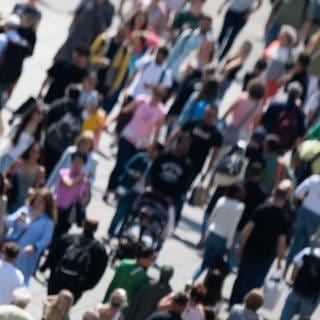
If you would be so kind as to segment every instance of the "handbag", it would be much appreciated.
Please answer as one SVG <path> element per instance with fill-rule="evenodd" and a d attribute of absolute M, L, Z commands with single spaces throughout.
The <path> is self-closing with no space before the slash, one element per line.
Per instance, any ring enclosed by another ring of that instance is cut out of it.
<path fill-rule="evenodd" d="M 193 206 L 200 207 L 207 203 L 208 197 L 208 189 L 202 186 L 198 186 L 193 188 L 191 195 L 189 199 L 189 204 Z"/>

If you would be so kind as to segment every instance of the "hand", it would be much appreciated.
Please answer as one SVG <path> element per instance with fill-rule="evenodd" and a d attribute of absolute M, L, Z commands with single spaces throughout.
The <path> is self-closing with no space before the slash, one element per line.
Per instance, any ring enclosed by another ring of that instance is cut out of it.
<path fill-rule="evenodd" d="M 100 68 L 105 68 L 109 66 L 110 64 L 110 59 L 109 59 L 105 57 L 101 57 L 98 61 L 97 63 Z"/>
<path fill-rule="evenodd" d="M 35 250 L 34 246 L 32 245 L 28 245 L 23 248 L 23 252 L 25 255 L 29 255 L 33 253 Z"/>

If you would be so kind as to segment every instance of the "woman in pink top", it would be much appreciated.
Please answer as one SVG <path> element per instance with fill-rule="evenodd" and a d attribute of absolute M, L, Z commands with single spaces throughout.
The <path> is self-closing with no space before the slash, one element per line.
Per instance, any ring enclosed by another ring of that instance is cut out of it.
<path fill-rule="evenodd" d="M 142 150 L 146 150 L 150 145 L 158 140 L 159 134 L 165 118 L 166 112 L 162 100 L 164 93 L 164 89 L 160 86 L 154 86 L 151 97 L 143 96 L 139 96 L 122 109 L 119 115 L 121 115 L 133 113 L 132 118 L 122 131 L 118 146 L 118 152 L 115 166 L 110 176 L 108 186 L 103 198 L 106 202 L 109 193 L 114 192 L 118 184 L 118 179 L 123 170 L 125 163 L 136 153 Z"/>
<path fill-rule="evenodd" d="M 260 120 L 262 113 L 262 103 L 265 93 L 266 89 L 263 81 L 259 79 L 254 79 L 250 81 L 248 87 L 248 91 L 243 91 L 236 100 L 227 111 L 223 117 L 225 119 L 228 126 L 225 137 L 224 138 L 225 144 L 231 144 L 235 143 L 239 139 L 243 139 L 247 140 L 253 130 L 258 124 Z"/>

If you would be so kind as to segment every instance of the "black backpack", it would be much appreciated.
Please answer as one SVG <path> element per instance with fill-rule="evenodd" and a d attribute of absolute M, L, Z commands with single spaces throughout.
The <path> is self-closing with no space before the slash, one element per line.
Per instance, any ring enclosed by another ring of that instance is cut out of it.
<path fill-rule="evenodd" d="M 47 131 L 46 138 L 46 144 L 55 150 L 62 153 L 65 149 L 74 143 L 75 139 L 79 134 L 81 130 L 82 120 L 81 115 L 78 115 L 71 112 L 68 112 L 63 115 L 63 117 L 56 122 L 52 123 L 49 127 Z"/>
<path fill-rule="evenodd" d="M 92 259 L 91 252 L 90 252 L 92 248 L 95 244 L 95 240 L 85 241 L 79 237 L 76 241 L 68 246 L 66 250 L 56 268 L 56 273 L 66 279 L 79 281 L 83 282 L 88 274 L 90 266 Z"/>
<path fill-rule="evenodd" d="M 293 286 L 294 290 L 298 293 L 307 298 L 316 299 L 320 292 L 320 258 L 312 253 L 303 257 L 303 265 L 299 271 Z"/>

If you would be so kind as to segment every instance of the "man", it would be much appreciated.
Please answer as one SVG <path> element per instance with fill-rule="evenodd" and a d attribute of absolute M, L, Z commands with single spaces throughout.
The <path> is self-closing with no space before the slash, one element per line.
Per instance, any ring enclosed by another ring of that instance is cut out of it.
<path fill-rule="evenodd" d="M 203 15 L 200 20 L 199 28 L 193 30 L 189 29 L 186 30 L 178 37 L 171 50 L 167 62 L 167 67 L 171 69 L 174 82 L 175 87 L 179 82 L 179 77 L 178 79 L 180 65 L 189 54 L 194 50 L 200 47 L 202 43 L 212 38 L 211 31 L 212 17 Z"/>
<path fill-rule="evenodd" d="M 292 261 L 294 256 L 301 250 L 309 245 L 311 236 L 317 231 L 320 225 L 320 208 L 319 204 L 320 182 L 320 175 L 316 174 L 311 176 L 306 179 L 296 188 L 295 192 L 295 196 L 303 202 L 298 212 L 298 218 L 296 224 L 291 247 L 287 257 L 287 268 L 289 267 Z"/>
<path fill-rule="evenodd" d="M 169 51 L 167 47 L 163 46 L 158 49 L 155 57 L 151 56 L 144 56 L 138 60 L 135 64 L 135 70 L 130 77 L 129 82 L 130 83 L 127 90 L 127 93 L 131 100 L 142 94 L 143 95 L 151 96 L 153 90 L 156 86 L 160 85 L 168 90 L 172 85 L 172 79 L 171 72 L 166 66 L 166 61 Z"/>
<path fill-rule="evenodd" d="M 24 288 L 17 288 L 13 293 L 13 298 L 10 305 L 6 305 L 0 306 L 0 319 L 13 320 L 34 320 L 34 318 L 26 311 L 25 310 L 31 299 L 31 296 L 29 292 Z"/>
<path fill-rule="evenodd" d="M 52 295 L 56 294 L 62 289 L 69 289 L 73 294 L 76 302 L 81 296 L 84 291 L 92 289 L 99 281 L 103 274 L 107 265 L 108 257 L 104 247 L 94 238 L 94 234 L 97 230 L 99 221 L 94 218 L 88 216 L 83 223 L 83 233 L 76 235 L 65 234 L 51 249 L 47 260 L 47 264 L 40 271 L 44 271 L 48 265 L 51 271 L 48 286 L 48 295 Z"/>
<path fill-rule="evenodd" d="M 219 131 L 216 127 L 215 124 L 217 117 L 217 109 L 214 105 L 208 104 L 206 107 L 203 118 L 201 120 L 188 122 L 180 127 L 177 127 L 170 136 L 168 140 L 169 145 L 182 133 L 190 135 L 191 143 L 187 156 L 191 160 L 193 165 L 192 172 L 189 176 L 185 191 L 181 200 L 180 207 L 176 209 L 178 214 L 181 212 L 186 193 L 198 175 L 202 170 L 201 181 L 202 183 L 213 168 L 213 165 L 219 154 L 223 139 Z M 204 164 L 210 152 L 211 154 L 210 160 L 206 170 L 203 170 Z"/>
<path fill-rule="evenodd" d="M 299 103 L 303 90 L 303 89 L 299 82 L 293 82 L 288 85 L 288 96 L 286 102 L 271 102 L 262 118 L 261 122 L 268 133 L 275 134 L 280 138 L 280 146 L 282 153 L 290 150 L 297 146 L 300 141 L 304 136 L 306 131 L 305 122 L 305 117 Z"/>
<path fill-rule="evenodd" d="M 224 0 L 219 9 L 217 14 L 221 14 L 223 7 L 229 2 L 229 7 L 227 11 L 225 16 L 223 25 L 220 34 L 218 38 L 219 52 L 219 60 L 222 60 L 229 51 L 236 37 L 241 30 L 247 22 L 251 15 L 261 7 L 262 0 Z M 253 4 L 256 2 L 255 7 Z"/>
<path fill-rule="evenodd" d="M 173 268 L 170 266 L 162 266 L 160 272 L 160 276 L 158 281 L 153 281 L 149 284 L 147 284 L 139 290 L 132 300 L 128 308 L 124 310 L 125 319 L 136 320 L 144 320 L 153 313 L 157 309 L 157 305 L 160 300 L 171 292 L 173 292 L 169 282 L 173 275 Z"/>
<path fill-rule="evenodd" d="M 79 46 L 73 51 L 72 58 L 71 62 L 67 61 L 60 61 L 55 62 L 51 68 L 47 71 L 47 76 L 42 85 L 40 90 L 39 97 L 43 97 L 43 91 L 48 85 L 49 87 L 44 98 L 44 102 L 48 104 L 52 103 L 56 99 L 64 97 L 66 88 L 71 84 L 80 84 L 87 75 L 88 71 L 86 67 L 88 60 L 89 54 L 89 50 L 83 47 Z"/>
<path fill-rule="evenodd" d="M 293 286 L 286 299 L 281 315 L 280 320 L 292 320 L 295 315 L 298 314 L 300 319 L 311 319 L 313 313 L 317 307 L 320 296 L 320 249 L 312 247 L 312 248 L 309 247 L 302 250 L 294 259 L 294 267 L 292 275 Z M 315 242 L 319 242 L 318 238 Z"/>
<path fill-rule="evenodd" d="M 147 270 L 154 261 L 155 254 L 154 249 L 143 246 L 137 250 L 136 260 L 126 259 L 122 260 L 116 271 L 114 276 L 108 288 L 103 301 L 107 303 L 111 294 L 115 289 L 120 288 L 124 289 L 127 293 L 128 303 L 130 303 L 133 298 L 138 291 L 145 285 L 149 282 L 149 278 L 147 274 Z"/>
<path fill-rule="evenodd" d="M 188 301 L 188 297 L 186 293 L 182 292 L 179 292 L 171 296 L 167 302 L 169 303 L 168 310 L 169 311 L 162 311 L 156 312 L 146 319 L 147 320 L 182 320 L 181 316 L 185 309 L 186 309 Z"/>
<path fill-rule="evenodd" d="M 0 260 L 0 281 L 1 285 L 0 296 L 0 305 L 6 304 L 10 304 L 12 301 L 13 293 L 15 289 L 23 286 L 24 281 L 24 277 L 21 271 L 15 268 L 13 265 L 18 256 L 19 252 L 19 247 L 15 243 L 11 242 L 6 242 L 2 247 L 2 257 Z"/>
<path fill-rule="evenodd" d="M 286 248 L 286 242 L 287 226 L 283 210 L 287 197 L 287 192 L 277 187 L 273 192 L 272 197 L 254 211 L 251 218 L 242 231 L 240 238 L 238 250 L 237 254 L 240 259 L 240 263 L 238 275 L 233 286 L 232 293 L 230 299 L 230 307 L 237 303 L 241 303 L 244 297 L 251 289 L 261 287 L 270 267 L 277 255 L 277 263 L 278 269 L 281 265 L 281 261 L 284 256 Z"/>

